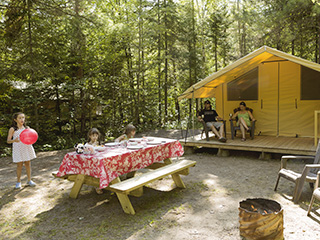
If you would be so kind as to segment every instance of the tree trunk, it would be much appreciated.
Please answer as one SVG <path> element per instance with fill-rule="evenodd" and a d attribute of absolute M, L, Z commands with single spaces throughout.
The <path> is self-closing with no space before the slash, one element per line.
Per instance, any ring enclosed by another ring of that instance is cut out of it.
<path fill-rule="evenodd" d="M 85 49 L 85 37 L 83 33 L 82 32 L 80 23 L 81 19 L 79 14 L 80 10 L 81 0 L 75 0 L 74 10 L 75 12 L 75 32 L 74 47 L 75 45 L 74 53 L 76 57 L 76 70 L 75 68 L 76 79 L 80 82 L 82 82 L 84 76 L 83 63 L 83 56 Z M 80 131 L 81 133 L 85 133 L 86 118 L 87 110 L 87 98 L 86 89 L 82 88 L 80 90 L 80 107 L 81 105 L 80 114 Z"/>
<path fill-rule="evenodd" d="M 218 69 L 218 60 L 217 47 L 218 43 L 217 42 L 217 38 L 216 34 L 218 33 L 215 33 L 214 38 L 214 44 L 215 48 L 214 52 L 215 56 L 215 70 L 217 73 Z"/>
<path fill-rule="evenodd" d="M 317 28 L 318 32 L 317 30 L 318 36 L 317 47 L 318 47 L 317 51 L 318 55 L 317 53 L 318 58 L 317 59 L 317 63 L 320 63 L 320 15 L 318 15 L 318 19 L 317 24 L 318 22 Z"/>
<path fill-rule="evenodd" d="M 31 4 L 32 4 L 31 0 L 26 0 L 27 7 L 28 25 L 28 34 L 29 54 L 30 71 L 31 79 L 31 83 L 33 86 L 32 94 L 33 96 L 33 103 L 34 113 L 35 127 L 36 131 L 40 132 L 39 131 L 39 119 L 38 108 L 37 103 L 38 93 L 36 89 L 36 81 L 34 71 L 34 63 L 33 58 L 34 60 L 33 53 L 33 41 L 32 36 L 31 17 Z"/>
<path fill-rule="evenodd" d="M 168 90 L 167 92 L 168 86 L 168 35 L 167 31 L 168 27 L 167 18 L 167 4 L 166 0 L 164 0 L 164 4 L 166 11 L 164 16 L 165 26 L 165 65 L 164 72 L 165 76 L 164 81 L 164 92 L 165 110 L 165 114 L 164 119 L 165 123 L 167 123 L 168 117 Z"/>
<path fill-rule="evenodd" d="M 242 34 L 242 39 L 243 49 L 242 56 L 245 56 L 247 54 L 246 43 L 246 24 L 244 21 L 243 25 Z"/>
<path fill-rule="evenodd" d="M 130 79 L 130 83 L 131 91 L 129 93 L 129 100 L 130 100 L 132 105 L 130 109 L 131 113 L 131 116 L 134 116 L 134 110 L 136 102 L 136 100 L 134 96 L 134 78 L 132 70 L 132 56 L 130 47 L 126 47 L 128 48 L 125 48 L 125 53 L 127 62 L 128 74 Z"/>
<path fill-rule="evenodd" d="M 238 17 L 237 15 L 238 19 L 238 38 L 239 50 L 239 54 L 241 58 L 242 56 L 242 51 L 243 53 L 242 46 L 241 30 L 240 14 L 240 0 L 237 0 L 237 13 Z"/>
<path fill-rule="evenodd" d="M 60 99 L 58 85 L 56 82 L 55 87 L 56 101 L 56 105 L 57 119 L 57 123 L 59 131 L 59 135 L 63 134 L 62 133 L 61 119 L 61 115 Z"/>
<path fill-rule="evenodd" d="M 142 62 L 142 56 L 141 56 L 143 49 L 142 50 L 143 38 L 143 29 L 142 10 L 142 1 L 140 0 L 139 3 L 139 8 L 138 12 L 139 16 L 138 27 L 139 36 L 138 51 L 138 63 L 137 84 L 137 100 L 135 116 L 135 120 L 138 125 L 140 122 L 140 78 L 142 71 L 141 64 L 142 66 L 141 60 Z"/>
<path fill-rule="evenodd" d="M 191 53 L 192 49 L 191 42 L 189 39 L 188 44 L 188 49 L 190 54 L 189 55 L 189 86 L 192 86 L 193 85 L 192 74 L 192 55 Z M 193 101 L 189 100 L 189 111 L 191 115 L 192 109 L 192 102 Z"/>
<path fill-rule="evenodd" d="M 292 40 L 291 43 L 291 54 L 294 55 L 295 55 L 295 40 Z"/>
<path fill-rule="evenodd" d="M 133 65 L 132 54 L 131 50 L 130 43 L 127 43 L 127 45 L 125 48 L 125 52 L 127 63 L 128 72 L 130 84 L 131 91 L 129 91 L 129 101 L 131 104 L 130 109 L 130 113 L 133 118 L 135 116 L 134 111 L 136 104 L 135 94 L 134 89 L 134 84 Z M 129 16 L 127 8 L 126 10 L 126 21 L 128 25 L 129 23 Z M 125 1 L 125 5 L 127 2 L 128 1 Z M 123 114 L 122 115 L 124 118 Z"/>
<path fill-rule="evenodd" d="M 196 47 L 196 43 L 195 20 L 195 15 L 194 0 L 192 0 L 192 53 L 192 65 L 194 72 L 194 77 L 193 75 L 194 81 L 195 84 L 197 81 L 197 64 Z M 196 110 L 198 110 L 198 103 L 196 100 Z"/>
<path fill-rule="evenodd" d="M 158 54 L 157 58 L 158 60 L 158 97 L 159 121 L 159 126 L 163 125 L 162 124 L 162 113 L 161 96 L 161 88 L 162 90 L 161 83 L 161 36 L 160 27 L 161 22 L 160 15 L 160 0 L 158 0 L 158 25 L 159 29 L 158 40 Z"/>

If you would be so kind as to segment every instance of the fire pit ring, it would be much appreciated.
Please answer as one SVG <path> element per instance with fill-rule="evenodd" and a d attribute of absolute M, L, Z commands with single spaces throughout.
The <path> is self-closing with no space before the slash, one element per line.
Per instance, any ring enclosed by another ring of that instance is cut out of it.
<path fill-rule="evenodd" d="M 252 199 L 247 199 L 239 203 L 239 212 L 240 234 L 241 236 L 248 240 L 283 240 L 283 210 L 280 204 L 276 201 L 262 198 L 256 198 Z"/>

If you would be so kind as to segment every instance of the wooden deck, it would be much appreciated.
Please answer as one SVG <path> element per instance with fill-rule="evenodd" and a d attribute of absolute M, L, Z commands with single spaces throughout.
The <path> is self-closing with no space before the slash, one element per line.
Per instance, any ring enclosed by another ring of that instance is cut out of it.
<path fill-rule="evenodd" d="M 240 137 L 236 137 L 233 141 L 230 136 L 231 135 L 227 136 L 228 141 L 226 143 L 222 143 L 213 137 L 210 137 L 210 141 L 205 141 L 204 133 L 201 140 L 200 134 L 195 136 L 195 138 L 190 137 L 186 139 L 188 140 L 182 139 L 180 141 L 183 146 L 190 147 L 197 147 L 216 148 L 222 150 L 231 150 L 254 151 L 264 153 L 278 153 L 282 154 L 305 155 L 315 155 L 316 148 L 314 145 L 314 138 L 302 138 L 283 137 L 261 136 L 256 136 L 252 141 L 250 138 L 243 142 L 242 142 Z"/>

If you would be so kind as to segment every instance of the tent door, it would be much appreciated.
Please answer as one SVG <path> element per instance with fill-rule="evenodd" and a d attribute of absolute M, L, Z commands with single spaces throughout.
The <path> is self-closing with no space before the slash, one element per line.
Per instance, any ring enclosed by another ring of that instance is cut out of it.
<path fill-rule="evenodd" d="M 280 79 L 279 88 L 279 135 L 284 136 L 294 136 L 298 135 L 299 131 L 299 126 L 303 126 L 303 122 L 301 122 L 301 116 L 300 99 L 300 65 L 289 61 L 279 63 L 279 75 Z"/>
<path fill-rule="evenodd" d="M 278 136 L 278 112 L 279 108 L 278 103 L 279 93 L 278 89 L 279 76 L 278 72 L 279 62 L 266 62 L 259 65 L 259 95 L 260 109 L 254 112 L 254 117 L 258 120 L 256 125 L 257 130 L 256 133 L 261 131 L 262 135 L 269 135 Z"/>

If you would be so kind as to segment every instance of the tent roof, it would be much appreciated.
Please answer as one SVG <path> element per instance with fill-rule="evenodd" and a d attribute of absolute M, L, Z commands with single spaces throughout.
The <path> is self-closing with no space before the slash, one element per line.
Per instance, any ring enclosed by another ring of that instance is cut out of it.
<path fill-rule="evenodd" d="M 275 49 L 267 46 L 264 46 L 239 59 L 233 63 L 207 77 L 201 81 L 195 84 L 190 87 L 183 93 L 178 97 L 178 101 L 185 98 L 202 98 L 213 97 L 215 92 L 215 88 L 220 85 L 224 83 L 229 82 L 233 80 L 258 66 L 260 63 L 277 59 L 278 60 L 287 60 L 304 66 L 315 70 L 320 72 L 320 64 L 315 63 L 292 55 Z"/>

